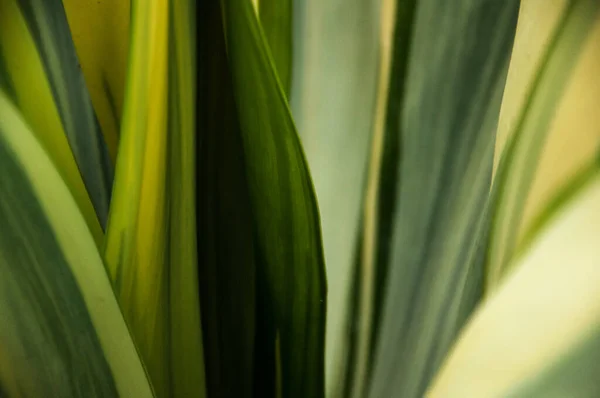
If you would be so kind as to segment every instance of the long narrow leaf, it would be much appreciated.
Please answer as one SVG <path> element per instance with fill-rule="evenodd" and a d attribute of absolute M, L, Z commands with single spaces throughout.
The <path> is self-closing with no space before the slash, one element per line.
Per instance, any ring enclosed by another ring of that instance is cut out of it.
<path fill-rule="evenodd" d="M 158 396 L 165 397 L 169 395 L 174 374 L 170 370 L 169 298 L 168 238 L 169 228 L 167 191 L 167 133 L 168 77 L 167 73 L 169 4 L 167 0 L 137 1 L 132 3 L 132 41 L 123 120 L 108 227 L 106 233 L 105 260 L 125 317 L 129 324 Z"/>
<path fill-rule="evenodd" d="M 274 387 L 274 368 L 273 343 L 257 326 L 266 312 L 265 308 L 257 308 L 255 238 L 241 136 L 226 49 L 220 1 L 201 1 L 198 8 L 198 139 L 198 243 L 200 288 L 202 307 L 202 323 L 205 347 L 207 392 L 209 397 L 240 398 L 258 396 L 267 398 Z M 266 341 L 264 350 L 261 341 Z"/>
<path fill-rule="evenodd" d="M 506 272 L 516 246 L 521 221 L 526 201 L 555 110 L 580 52 L 600 9 L 600 3 L 592 0 L 576 0 L 568 3 L 558 24 L 553 38 L 548 47 L 519 119 L 502 155 L 494 180 L 494 202 L 492 226 L 487 256 L 486 275 L 486 289 L 491 290 L 496 286 Z"/>
<path fill-rule="evenodd" d="M 495 133 L 506 74 L 515 31 L 519 1 L 484 1 L 466 0 L 451 3 L 435 0 L 423 0 L 418 2 L 414 21 L 406 88 L 401 114 L 387 116 L 401 118 L 396 134 L 400 134 L 401 152 L 398 166 L 399 180 L 396 197 L 399 202 L 394 217 L 391 255 L 380 326 L 368 396 L 383 397 L 398 395 L 405 397 L 418 397 L 422 395 L 458 332 L 481 296 L 482 274 L 482 243 L 486 223 L 485 210 L 490 186 Z"/>
<path fill-rule="evenodd" d="M 265 304 L 269 306 L 258 310 L 272 313 L 272 346 L 275 354 L 280 396 L 291 397 L 322 397 L 324 393 L 323 355 L 324 349 L 326 284 L 317 205 L 311 180 L 302 149 L 291 118 L 284 92 L 276 76 L 275 68 L 262 31 L 250 1 L 223 0 L 222 3 L 229 59 L 233 78 L 233 86 L 241 129 L 247 177 L 256 233 L 257 266 L 264 284 Z"/>
<path fill-rule="evenodd" d="M 92 236 L 67 187 L 48 156 L 15 108 L 0 90 L 0 217 L 2 224 L 0 231 L 0 334 L 0 391 L 9 396 L 32 397 L 46 396 L 75 397 L 152 397 L 152 391 L 114 295 L 101 258 Z"/>
<path fill-rule="evenodd" d="M 380 61 L 378 94 L 369 164 L 369 171 L 363 211 L 363 229 L 360 244 L 361 254 L 357 259 L 355 275 L 359 298 L 355 308 L 356 327 L 355 338 L 351 350 L 356 353 L 350 365 L 350 372 L 346 377 L 346 393 L 357 397 L 364 396 L 373 366 L 374 351 L 381 323 L 382 305 L 385 294 L 385 284 L 390 266 L 390 261 L 393 220 L 390 216 L 398 206 L 397 190 L 399 177 L 397 165 L 399 161 L 401 141 L 398 132 L 401 120 L 398 116 L 402 109 L 406 83 L 406 75 L 416 1 L 406 1 L 396 4 L 391 1 L 383 1 L 382 12 L 384 16 L 388 13 L 393 16 L 382 19 L 382 55 Z"/>
<path fill-rule="evenodd" d="M 131 326 L 133 334 L 158 396 L 205 396 L 205 375 L 198 282 L 197 241 L 195 219 L 195 65 L 195 1 L 171 2 L 165 0 L 137 1 L 132 3 L 133 25 L 130 64 L 121 138 L 117 160 L 116 176 L 106 241 L 105 255 L 109 271 L 126 318 Z"/>
<path fill-rule="evenodd" d="M 168 278 L 169 282 L 170 363 L 172 375 L 172 397 L 195 397 L 202 398 L 206 395 L 203 338 L 199 297 L 196 222 L 196 63 L 196 0 L 170 1 L 169 114 L 169 170 L 168 175 L 169 209 L 170 213 Z"/>
<path fill-rule="evenodd" d="M 293 55 L 292 86 L 289 98 L 292 112 L 312 174 L 320 210 L 328 283 L 328 304 L 333 310 L 327 312 L 325 368 L 327 395 L 339 394 L 343 386 L 352 338 L 347 330 L 355 330 L 354 324 L 346 329 L 346 319 L 349 315 L 348 296 L 356 296 L 357 290 L 350 290 L 354 248 L 358 239 L 364 188 L 367 172 L 368 156 L 376 99 L 378 67 L 381 61 L 379 43 L 380 1 L 344 0 L 308 0 L 294 1 L 293 20 Z"/>

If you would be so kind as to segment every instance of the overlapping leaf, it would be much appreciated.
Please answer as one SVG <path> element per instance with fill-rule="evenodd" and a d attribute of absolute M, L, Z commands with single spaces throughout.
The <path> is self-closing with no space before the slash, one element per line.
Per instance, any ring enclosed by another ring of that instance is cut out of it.
<path fill-rule="evenodd" d="M 203 396 L 205 388 L 197 272 L 195 212 L 194 157 L 195 44 L 193 37 L 195 30 L 193 2 L 170 2 L 166 0 L 132 2 L 132 40 L 122 128 L 105 249 L 107 266 L 125 316 L 129 324 L 158 396 L 165 397 L 175 394 L 185 396 Z"/>
<path fill-rule="evenodd" d="M 44 67 L 69 145 L 101 225 L 105 228 L 112 184 L 113 171 L 107 148 L 96 118 L 77 56 L 61 0 L 20 0 L 19 4 L 35 42 L 43 63 Z"/>
<path fill-rule="evenodd" d="M 152 391 L 116 300 L 93 238 L 68 188 L 47 154 L 21 116 L 2 91 L 0 91 L 0 217 L 2 224 L 0 231 L 0 330 L 0 391 L 10 396 L 33 397 L 46 396 L 77 397 L 152 397 Z"/>
<path fill-rule="evenodd" d="M 382 48 L 379 73 L 377 103 L 375 111 L 369 163 L 369 171 L 364 203 L 362 230 L 355 265 L 353 287 L 350 293 L 353 301 L 348 327 L 352 337 L 349 356 L 349 363 L 344 382 L 344 395 L 364 396 L 369 376 L 372 371 L 374 352 L 381 323 L 382 305 L 385 294 L 385 284 L 390 266 L 389 260 L 392 235 L 393 217 L 388 216 L 394 213 L 397 207 L 398 167 L 400 152 L 400 136 L 397 132 L 401 121 L 398 115 L 402 108 L 406 82 L 406 72 L 416 1 L 407 1 L 397 4 L 392 1 L 384 1 L 382 5 L 382 15 L 391 14 L 383 19 L 381 36 Z"/>
<path fill-rule="evenodd" d="M 273 390 L 274 382 L 273 342 L 254 325 L 263 323 L 258 318 L 265 315 L 267 306 L 257 307 L 262 301 L 257 298 L 257 282 L 253 220 L 245 170 L 245 160 L 227 56 L 220 2 L 212 1 L 200 1 L 198 9 L 198 81 L 198 159 L 197 163 L 198 193 L 198 243 L 200 288 L 202 307 L 202 324 L 205 347 L 207 392 L 210 397 L 238 397 L 269 396 L 265 391 Z M 260 341 L 265 341 L 264 351 Z"/>
<path fill-rule="evenodd" d="M 302 149 L 291 118 L 284 92 L 276 75 L 275 68 L 262 31 L 250 1 L 238 2 L 223 0 L 222 4 L 229 60 L 233 79 L 233 87 L 239 119 L 252 214 L 255 225 L 257 269 L 262 286 L 259 293 L 265 297 L 264 304 L 259 310 L 269 315 L 263 327 L 270 329 L 270 342 L 275 358 L 275 369 L 265 371 L 275 373 L 277 385 L 261 396 L 270 396 L 276 393 L 286 397 L 322 397 L 324 392 L 323 358 L 325 323 L 325 295 L 326 287 L 318 211 L 311 180 Z"/>
<path fill-rule="evenodd" d="M 461 327 L 480 298 L 482 277 L 482 245 L 486 223 L 485 209 L 490 185 L 495 131 L 517 19 L 519 1 L 461 1 L 457 4 L 433 0 L 421 0 L 416 5 L 407 75 L 396 82 L 407 81 L 400 114 L 389 114 L 386 120 L 400 119 L 396 132 L 400 138 L 401 155 L 397 166 L 399 182 L 396 192 L 397 207 L 393 216 L 390 262 L 384 295 L 380 326 L 373 358 L 374 363 L 367 395 L 371 397 L 385 397 L 395 395 L 414 397 L 421 396 Z M 396 45 L 403 42 L 396 37 Z"/>
<path fill-rule="evenodd" d="M 327 396 L 340 391 L 350 343 L 345 326 L 348 313 L 348 296 L 357 294 L 349 290 L 356 243 L 358 239 L 361 205 L 363 198 L 375 102 L 380 49 L 378 39 L 380 2 L 353 0 L 308 0 L 294 2 L 293 19 L 293 56 L 292 85 L 289 98 L 291 108 L 313 177 L 320 211 L 328 279 L 328 305 L 332 310 L 327 312 L 326 362 Z M 261 15 L 261 25 L 265 23 Z"/>
<path fill-rule="evenodd" d="M 527 198 L 555 110 L 583 45 L 597 17 L 600 6 L 596 1 L 586 0 L 569 1 L 563 12 L 553 37 L 547 49 L 520 116 L 514 132 L 510 137 L 502 156 L 494 180 L 494 196 L 493 219 L 486 264 L 486 289 L 490 290 L 496 287 L 506 271 L 516 247 L 520 224 Z"/>
<path fill-rule="evenodd" d="M 600 162 L 596 162 L 594 170 L 567 203 L 559 209 L 553 220 L 547 224 L 519 259 L 510 274 L 471 321 L 460 338 L 429 392 L 430 397 L 464 396 L 555 397 L 594 397 L 600 387 L 595 375 L 597 371 L 597 358 L 600 352 L 600 292 L 598 288 L 600 277 L 597 243 L 600 239 Z"/>
<path fill-rule="evenodd" d="M 10 87 L 11 96 L 43 147 L 47 152 L 76 200 L 78 206 L 91 230 L 97 244 L 101 245 L 102 233 L 99 221 L 83 181 L 63 128 L 60 116 L 44 66 L 43 60 L 25 19 L 18 4 L 17 0 L 0 0 L 0 53 L 3 75 L 2 81 Z"/>

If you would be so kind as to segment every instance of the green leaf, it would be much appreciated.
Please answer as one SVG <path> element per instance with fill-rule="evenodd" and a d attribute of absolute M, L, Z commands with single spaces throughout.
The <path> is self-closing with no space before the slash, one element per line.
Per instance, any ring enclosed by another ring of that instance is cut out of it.
<path fill-rule="evenodd" d="M 265 35 L 280 83 L 286 95 L 289 95 L 292 75 L 292 37 L 293 7 L 292 0 L 259 0 L 259 10 L 260 22 Z"/>
<path fill-rule="evenodd" d="M 568 3 L 557 26 L 556 30 L 543 58 L 527 99 L 515 128 L 503 152 L 494 180 L 494 203 L 492 213 L 492 227 L 489 239 L 486 268 L 486 290 L 492 291 L 509 269 L 508 266 L 518 243 L 517 239 L 526 201 L 555 111 L 576 62 L 600 9 L 600 4 L 592 0 L 576 0 Z"/>
<path fill-rule="evenodd" d="M 311 180 L 302 149 L 291 118 L 283 89 L 277 78 L 273 62 L 251 3 L 247 0 L 242 2 L 221 1 L 223 11 L 228 53 L 233 80 L 233 86 L 240 124 L 248 185 L 256 234 L 256 253 L 260 295 L 265 295 L 264 306 L 257 309 L 270 314 L 271 346 L 275 354 L 275 374 L 279 384 L 272 393 L 287 397 L 322 397 L 324 393 L 323 355 L 324 349 L 326 284 L 317 205 Z"/>
<path fill-rule="evenodd" d="M 600 350 L 600 268 L 598 264 L 598 244 L 600 237 L 600 167 L 569 201 L 561 207 L 551 222 L 546 225 L 526 252 L 514 262 L 513 270 L 492 294 L 466 327 L 428 393 L 430 397 L 467 396 L 548 397 L 595 397 L 600 386 L 597 376 L 597 360 Z"/>
<path fill-rule="evenodd" d="M 382 12 L 394 15 L 382 20 L 382 55 L 380 61 L 377 104 L 376 108 L 370 157 L 368 180 L 364 203 L 363 230 L 359 241 L 360 251 L 356 260 L 353 282 L 358 296 L 353 306 L 350 328 L 355 331 L 350 348 L 351 361 L 346 373 L 344 395 L 363 396 L 372 370 L 374 352 L 381 323 L 385 285 L 390 266 L 390 252 L 392 241 L 393 214 L 398 205 L 397 189 L 399 178 L 397 166 L 400 154 L 400 136 L 397 132 L 400 125 L 399 114 L 402 108 L 406 82 L 406 74 L 413 21 L 415 13 L 416 1 L 406 1 L 400 4 L 388 1 L 382 3 Z"/>
<path fill-rule="evenodd" d="M 159 398 L 175 395 L 198 397 L 205 394 L 204 369 L 196 250 L 195 201 L 195 57 L 195 10 L 193 1 L 173 2 L 166 0 L 140 1 L 132 2 L 132 40 L 121 137 L 104 253 L 108 270 L 120 303 Z"/>
<path fill-rule="evenodd" d="M 328 0 L 324 1 L 295 1 L 293 13 L 294 21 L 292 87 L 289 99 L 292 112 L 312 174 L 320 210 L 324 251 L 328 280 L 328 306 L 333 309 L 327 313 L 325 368 L 327 397 L 337 393 L 343 388 L 343 381 L 351 340 L 345 324 L 349 314 L 348 295 L 355 296 L 356 291 L 349 291 L 356 244 L 358 238 L 367 169 L 369 148 L 377 90 L 377 78 L 380 56 L 378 27 L 380 20 L 380 5 L 378 1 L 346 0 Z M 261 15 L 261 25 L 266 25 Z"/>
<path fill-rule="evenodd" d="M 0 329 L 0 391 L 5 395 L 25 397 L 53 396 L 70 397 L 153 397 L 151 389 L 113 292 L 93 237 L 65 183 L 48 156 L 16 109 L 0 90 L 0 217 L 3 221 L 0 230 Z"/>
<path fill-rule="evenodd" d="M 198 161 L 197 181 L 198 189 L 198 245 L 200 290 L 202 306 L 202 321 L 205 352 L 207 391 L 209 397 L 240 398 L 266 395 L 259 393 L 263 380 L 255 376 L 254 370 L 267 372 L 274 366 L 271 358 L 254 341 L 262 336 L 255 326 L 264 310 L 256 311 L 256 271 L 254 245 L 254 229 L 245 170 L 244 156 L 226 49 L 221 8 L 219 1 L 205 1 L 198 4 L 198 68 L 198 141 L 197 145 Z M 268 378 L 263 383 L 273 388 L 273 380 Z"/>
<path fill-rule="evenodd" d="M 19 0 L 19 4 L 40 54 L 70 147 L 99 220 L 102 227 L 106 226 L 113 174 L 112 166 L 104 139 L 99 127 L 75 50 L 64 9 L 61 0 Z"/>
<path fill-rule="evenodd" d="M 483 242 L 487 223 L 485 210 L 490 186 L 496 125 L 515 31 L 519 1 L 484 1 L 462 0 L 458 4 L 434 0 L 424 0 L 417 2 L 413 26 L 408 67 L 404 78 L 401 61 L 393 66 L 391 81 L 401 85 L 406 80 L 402 105 L 397 112 L 388 114 L 386 120 L 389 124 L 400 119 L 393 132 L 399 135 L 401 151 L 397 165 L 399 181 L 396 193 L 397 204 L 392 223 L 391 249 L 380 324 L 373 359 L 374 363 L 367 395 L 374 397 L 397 395 L 408 397 L 421 397 L 430 380 L 440 365 L 455 337 L 481 296 Z M 397 11 L 402 12 L 407 3 L 399 2 Z M 404 42 L 396 37 L 395 46 L 403 46 Z M 395 23 L 405 22 L 401 17 Z"/>

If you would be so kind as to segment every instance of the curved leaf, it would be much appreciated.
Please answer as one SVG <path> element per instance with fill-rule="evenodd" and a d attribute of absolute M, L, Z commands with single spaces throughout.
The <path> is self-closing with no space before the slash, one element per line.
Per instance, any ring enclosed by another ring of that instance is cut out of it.
<path fill-rule="evenodd" d="M 226 48 L 220 1 L 204 1 L 198 4 L 198 70 L 198 188 L 198 238 L 199 272 L 207 387 L 208 397 L 241 398 L 258 396 L 269 398 L 265 390 L 273 391 L 273 343 L 258 326 L 266 312 L 264 308 L 257 308 L 261 299 L 257 295 L 257 281 L 254 225 L 251 210 L 242 141 Z"/>
<path fill-rule="evenodd" d="M 233 86 L 241 129 L 246 170 L 256 234 L 257 270 L 264 285 L 265 303 L 268 307 L 258 309 L 271 314 L 271 342 L 276 360 L 275 374 L 280 386 L 279 393 L 286 397 L 322 397 L 324 393 L 323 355 L 324 349 L 326 284 L 318 212 L 314 191 L 302 149 L 287 104 L 284 92 L 276 76 L 274 65 L 251 2 L 247 0 L 241 2 L 222 0 L 227 46 L 233 81 Z"/>
<path fill-rule="evenodd" d="M 402 107 L 398 107 L 399 114 L 387 114 L 388 121 L 400 118 L 395 134 L 399 134 L 401 152 L 396 166 L 399 178 L 396 194 L 397 206 L 393 218 L 388 276 L 384 286 L 385 290 L 368 396 L 383 397 L 398 395 L 405 397 L 420 397 L 443 360 L 455 337 L 481 297 L 483 254 L 481 248 L 487 225 L 486 211 L 491 177 L 495 132 L 515 30 L 519 1 L 488 1 L 465 0 L 450 3 L 437 0 L 420 0 L 416 5 L 407 75 L 395 81 L 406 82 Z"/>
<path fill-rule="evenodd" d="M 71 36 L 64 9 L 61 0 L 18 0 L 42 60 L 70 147 L 87 190 L 101 225 L 104 229 L 107 220 L 113 173 L 111 161 L 90 100 Z"/>
<path fill-rule="evenodd" d="M 35 397 L 44 396 L 79 397 L 152 397 L 152 391 L 120 310 L 93 238 L 67 187 L 45 152 L 6 96 L 0 90 L 0 219 L 4 220 L 0 233 L 0 315 L 3 320 L 0 324 L 0 390 L 11 396 Z"/>
<path fill-rule="evenodd" d="M 20 10 L 16 0 L 0 0 L 0 54 L 6 75 L 3 80 L 9 81 L 12 88 L 14 101 L 32 129 L 40 143 L 45 149 L 73 195 L 93 235 L 98 246 L 100 246 L 103 234 L 102 230 L 68 143 L 44 68 L 43 63 L 23 15 Z"/>
<path fill-rule="evenodd" d="M 289 95 L 292 75 L 292 37 L 293 9 L 292 0 L 262 0 L 258 2 L 260 22 L 264 32 L 273 60 L 279 81 L 286 95 Z"/>
<path fill-rule="evenodd" d="M 474 317 L 462 334 L 432 386 L 428 396 L 441 397 L 483 396 L 488 397 L 595 397 L 600 386 L 597 377 L 597 359 L 600 352 L 600 261 L 598 255 L 598 243 L 600 239 L 600 168 L 596 168 L 596 172 L 570 201 L 562 207 L 552 222 L 544 228 L 530 247 L 516 262 L 513 272 L 508 276 Z"/>
<path fill-rule="evenodd" d="M 542 150 L 548 134 L 549 126 L 575 63 L 600 9 L 600 3 L 593 0 L 575 0 L 568 3 L 558 24 L 554 36 L 547 49 L 515 128 L 502 154 L 494 180 L 494 201 L 486 267 L 486 289 L 491 290 L 496 286 L 507 271 L 519 237 L 519 230 L 527 198 Z"/>
<path fill-rule="evenodd" d="M 348 296 L 354 297 L 357 291 L 351 291 L 351 269 L 354 264 L 355 246 L 359 237 L 361 210 L 367 173 L 369 148 L 377 91 L 377 77 L 380 64 L 379 31 L 381 1 L 345 0 L 307 0 L 293 2 L 293 51 L 292 84 L 289 100 L 292 112 L 312 174 L 320 212 L 325 260 L 328 278 L 328 304 L 333 310 L 327 312 L 325 367 L 327 396 L 338 394 L 343 387 L 348 359 L 352 343 L 351 334 L 346 331 L 355 327 L 346 328 L 346 319 L 349 315 Z"/>

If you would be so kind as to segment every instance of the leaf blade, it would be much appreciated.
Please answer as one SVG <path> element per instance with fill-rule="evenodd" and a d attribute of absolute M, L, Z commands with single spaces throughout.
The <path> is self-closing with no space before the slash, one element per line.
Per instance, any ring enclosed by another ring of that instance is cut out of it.
<path fill-rule="evenodd" d="M 597 168 L 595 173 L 571 201 L 561 208 L 554 220 L 537 236 L 536 240 L 523 255 L 515 260 L 519 264 L 477 313 L 464 331 L 429 391 L 429 396 L 445 396 L 464 393 L 487 396 L 592 396 L 598 387 L 596 378 L 581 379 L 595 370 L 595 363 L 589 363 L 590 356 L 597 355 L 600 312 L 598 305 L 598 264 L 596 243 L 600 236 L 598 202 L 600 195 L 600 174 Z M 468 379 L 468 384 L 460 384 Z"/>
<path fill-rule="evenodd" d="M 257 236 L 256 245 L 268 296 L 273 314 L 272 346 L 276 353 L 277 333 L 280 341 L 281 391 L 285 397 L 324 396 L 323 360 L 325 323 L 325 296 L 326 286 L 317 207 L 312 184 L 302 149 L 291 118 L 283 90 L 276 76 L 274 65 L 252 5 L 249 0 L 238 3 L 222 1 L 228 52 L 233 76 L 233 85 L 240 122 L 249 189 Z"/>
<path fill-rule="evenodd" d="M 7 75 L 5 79 L 9 81 L 13 89 L 13 95 L 15 103 L 32 128 L 36 136 L 51 158 L 69 187 L 93 234 L 97 245 L 100 246 L 103 234 L 102 230 L 65 135 L 56 106 L 54 102 L 49 82 L 46 76 L 41 59 L 24 17 L 19 8 L 16 0 L 1 0 L 0 5 L 0 50 Z"/>
<path fill-rule="evenodd" d="M 132 23 L 130 63 L 127 78 L 121 137 L 118 153 L 112 199 L 104 249 L 104 256 L 109 274 L 122 309 L 147 368 L 158 397 L 167 397 L 171 385 L 168 313 L 168 219 L 167 185 L 168 61 L 168 31 L 169 5 L 167 0 L 155 0 L 150 2 L 138 1 L 132 2 Z"/>
<path fill-rule="evenodd" d="M 389 271 L 374 359 L 374 364 L 367 396 L 378 397 L 396 394 L 409 397 L 421 396 L 442 361 L 456 334 L 468 317 L 481 295 L 482 252 L 481 244 L 486 228 L 486 209 L 491 176 L 494 136 L 516 23 L 519 1 L 462 1 L 460 5 L 428 0 L 417 2 L 403 103 L 399 114 L 389 114 L 389 118 L 401 118 L 395 134 L 399 135 L 401 151 L 397 165 L 399 183 L 396 193 L 398 204 L 393 221 Z"/>
<path fill-rule="evenodd" d="M 353 1 L 303 1 L 294 3 L 292 88 L 289 99 L 292 112 L 312 174 L 320 211 L 324 252 L 328 278 L 328 305 L 336 310 L 327 313 L 325 367 L 327 396 L 338 394 L 342 388 L 348 352 L 347 346 L 353 343 L 345 323 L 349 311 L 347 303 L 350 293 L 350 270 L 354 263 L 355 243 L 359 237 L 364 186 L 367 173 L 369 148 L 376 99 L 379 53 L 377 24 L 380 20 L 380 2 Z"/>
<path fill-rule="evenodd" d="M 540 155 L 546 139 L 550 122 L 579 53 L 600 9 L 596 2 L 583 0 L 568 3 L 545 54 L 514 133 L 510 137 L 502 156 L 494 180 L 493 217 L 486 263 L 486 290 L 490 291 L 494 288 L 509 269 L 507 268 L 516 246 L 521 219 Z"/>
<path fill-rule="evenodd" d="M 67 187 L 31 131 L 1 90 L 0 92 L 0 164 L 0 184 L 2 188 L 0 211 L 8 224 L 2 227 L 0 242 L 0 268 L 4 268 L 0 298 L 0 312 L 13 321 L 0 323 L 0 379 L 1 389 L 18 396 L 30 396 L 45 395 L 51 391 L 62 396 L 129 396 L 152 397 L 152 391 L 107 277 L 100 255 L 90 232 Z"/>
<path fill-rule="evenodd" d="M 293 12 L 292 0 L 261 0 L 258 4 L 258 10 L 261 24 L 273 58 L 276 72 L 283 89 L 287 97 L 290 93 L 292 70 L 292 34 Z"/>
<path fill-rule="evenodd" d="M 113 172 L 107 148 L 96 118 L 76 53 L 63 6 L 60 0 L 41 1 L 37 0 L 20 0 L 19 4 L 36 44 L 46 73 L 68 142 L 101 225 L 105 229 L 108 214 Z"/>
<path fill-rule="evenodd" d="M 197 170 L 198 198 L 198 234 L 199 274 L 206 367 L 207 391 L 209 396 L 236 397 L 267 396 L 273 382 L 270 371 L 273 365 L 269 351 L 262 348 L 261 317 L 267 310 L 257 311 L 260 300 L 258 296 L 254 230 L 240 129 L 227 54 L 221 4 L 217 1 L 207 1 L 198 5 L 198 59 L 202 60 L 198 65 L 198 140 L 197 144 L 198 162 Z"/>

